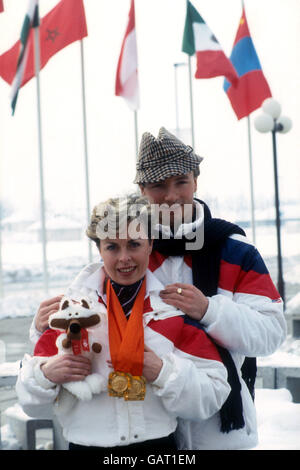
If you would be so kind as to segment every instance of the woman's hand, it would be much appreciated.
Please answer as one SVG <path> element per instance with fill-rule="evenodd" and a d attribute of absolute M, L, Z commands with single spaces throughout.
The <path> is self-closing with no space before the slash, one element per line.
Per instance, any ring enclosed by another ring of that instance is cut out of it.
<path fill-rule="evenodd" d="M 163 365 L 163 363 L 161 359 L 149 348 L 145 345 L 144 348 L 144 362 L 143 375 L 149 383 L 155 381 L 159 374 Z"/>
<path fill-rule="evenodd" d="M 199 321 L 202 319 L 206 312 L 209 304 L 207 297 L 200 290 L 194 286 L 189 284 L 177 283 L 165 286 L 165 289 L 160 292 L 160 297 L 164 302 L 177 308 L 192 318 Z M 179 294 L 178 289 L 182 291 Z"/>
<path fill-rule="evenodd" d="M 71 354 L 63 354 L 50 358 L 46 363 L 42 364 L 41 369 L 47 379 L 57 384 L 62 384 L 67 382 L 84 380 L 87 375 L 91 374 L 91 361 L 87 358 L 83 356 L 79 355 L 75 356 Z"/>
<path fill-rule="evenodd" d="M 35 323 L 36 329 L 42 333 L 47 329 L 48 325 L 48 319 L 51 314 L 57 312 L 59 309 L 60 302 L 63 296 L 64 295 L 61 295 L 47 300 L 41 303 L 35 319 Z"/>

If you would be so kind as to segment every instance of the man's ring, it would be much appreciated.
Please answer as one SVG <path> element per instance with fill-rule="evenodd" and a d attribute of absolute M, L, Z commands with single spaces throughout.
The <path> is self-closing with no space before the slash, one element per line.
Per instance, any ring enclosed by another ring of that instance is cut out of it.
<path fill-rule="evenodd" d="M 182 293 L 182 289 L 180 287 L 177 289 L 177 292 L 180 296 Z"/>

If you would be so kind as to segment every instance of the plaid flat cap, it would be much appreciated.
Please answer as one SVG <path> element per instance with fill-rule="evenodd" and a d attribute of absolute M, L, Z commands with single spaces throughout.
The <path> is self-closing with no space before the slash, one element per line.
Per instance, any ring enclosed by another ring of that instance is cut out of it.
<path fill-rule="evenodd" d="M 163 127 L 161 127 L 157 138 L 148 132 L 145 132 L 142 137 L 139 149 L 138 161 L 136 165 L 137 171 L 134 183 L 148 183 L 162 181 L 169 177 L 188 173 L 196 169 L 204 158 L 195 154 L 192 148 L 185 144 Z"/>

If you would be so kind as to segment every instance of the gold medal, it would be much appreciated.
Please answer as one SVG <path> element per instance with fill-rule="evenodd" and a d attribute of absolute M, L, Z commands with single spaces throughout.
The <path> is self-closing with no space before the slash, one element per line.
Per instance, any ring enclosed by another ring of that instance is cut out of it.
<path fill-rule="evenodd" d="M 131 376 L 131 386 L 126 392 L 125 390 L 124 397 L 125 401 L 138 400 L 144 400 L 146 391 L 146 379 L 142 376 Z"/>
<path fill-rule="evenodd" d="M 123 397 L 128 388 L 132 387 L 131 386 L 130 374 L 128 374 L 121 372 L 117 372 L 115 371 L 110 373 L 108 383 L 109 396 L 118 397 Z"/>
<path fill-rule="evenodd" d="M 108 319 L 109 344 L 112 363 L 115 371 L 109 374 L 108 385 L 109 396 L 116 397 L 122 397 L 126 400 L 144 400 L 146 388 L 146 380 L 142 375 L 144 359 L 144 339 L 143 318 L 144 300 L 146 289 L 146 280 L 144 278 L 133 306 L 129 319 L 127 320 L 122 307 L 109 279 L 106 286 Z"/>

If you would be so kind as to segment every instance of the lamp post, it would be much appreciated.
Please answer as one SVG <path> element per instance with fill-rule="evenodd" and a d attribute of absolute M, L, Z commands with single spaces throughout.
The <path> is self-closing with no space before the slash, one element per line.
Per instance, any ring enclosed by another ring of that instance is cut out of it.
<path fill-rule="evenodd" d="M 270 132 L 272 133 L 273 154 L 274 174 L 275 194 L 276 224 L 277 242 L 278 279 L 278 285 L 277 285 L 279 293 L 285 305 L 285 291 L 283 273 L 282 264 L 281 241 L 280 203 L 279 194 L 277 158 L 276 133 L 286 133 L 292 128 L 292 122 L 288 117 L 280 116 L 281 112 L 281 107 L 279 103 L 272 98 L 268 98 L 263 103 L 262 108 L 263 112 L 261 115 L 257 116 L 254 122 L 255 127 L 258 131 L 263 133 Z"/>
<path fill-rule="evenodd" d="M 175 104 L 176 124 L 176 135 L 179 139 L 180 137 L 180 132 L 179 134 L 180 129 L 179 122 L 179 115 L 178 96 L 178 81 L 177 74 L 178 68 L 183 66 L 187 66 L 189 64 L 185 63 L 181 62 L 182 63 L 175 63 L 173 64 L 174 68 L 174 72 L 175 90 Z"/>
<path fill-rule="evenodd" d="M 191 125 L 190 129 L 191 133 L 191 145 L 194 149 L 195 144 L 194 127 L 194 121 L 193 104 L 192 83 L 191 68 L 190 55 L 188 63 L 183 62 L 179 63 L 175 63 L 173 64 L 174 68 L 175 86 L 175 98 L 176 120 L 176 134 L 179 139 L 180 137 L 179 121 L 178 102 L 178 85 L 177 74 L 178 68 L 184 66 L 188 66 L 189 76 L 189 87 L 190 109 L 190 117 Z"/>

